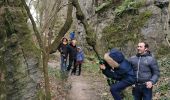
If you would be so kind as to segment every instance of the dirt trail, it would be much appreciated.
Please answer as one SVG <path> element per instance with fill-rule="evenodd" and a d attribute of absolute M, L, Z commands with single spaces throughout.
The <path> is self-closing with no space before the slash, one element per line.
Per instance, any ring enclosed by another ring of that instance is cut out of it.
<path fill-rule="evenodd" d="M 99 99 L 95 94 L 95 92 L 92 86 L 91 87 L 91 83 L 89 83 L 90 81 L 83 76 L 70 76 L 69 81 L 71 81 L 72 87 L 70 91 L 69 92 L 69 96 L 68 94 L 67 100 L 99 100 Z"/>
<path fill-rule="evenodd" d="M 106 86 L 105 80 L 102 76 L 97 73 L 97 75 L 92 71 L 85 70 L 85 66 L 83 69 L 82 67 L 82 74 L 79 76 L 73 75 L 69 75 L 68 79 L 67 79 L 66 83 L 63 84 L 59 78 L 57 78 L 59 80 L 56 80 L 56 75 L 55 70 L 60 70 L 60 57 L 59 53 L 54 53 L 56 54 L 50 55 L 51 58 L 49 62 L 48 63 L 49 69 L 50 67 L 52 71 L 50 75 L 52 75 L 50 78 L 52 94 L 56 94 L 54 95 L 52 100 L 111 100 L 113 99 L 108 99 L 110 95 L 106 90 L 110 90 L 108 89 L 107 88 L 107 84 Z M 88 63 L 84 63 L 84 67 L 86 64 Z M 54 73 L 53 71 L 54 69 Z"/>

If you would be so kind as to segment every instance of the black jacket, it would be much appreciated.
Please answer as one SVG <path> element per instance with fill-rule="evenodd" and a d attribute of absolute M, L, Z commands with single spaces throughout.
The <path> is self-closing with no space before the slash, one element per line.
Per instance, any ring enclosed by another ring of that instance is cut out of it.
<path fill-rule="evenodd" d="M 59 53 L 60 52 L 63 57 L 67 58 L 69 52 L 68 48 L 68 44 L 59 43 L 61 44 L 58 46 Z"/>
<path fill-rule="evenodd" d="M 69 44 L 68 46 L 69 58 L 70 59 L 75 59 L 76 61 L 77 48 L 78 47 L 71 45 L 73 44 Z"/>

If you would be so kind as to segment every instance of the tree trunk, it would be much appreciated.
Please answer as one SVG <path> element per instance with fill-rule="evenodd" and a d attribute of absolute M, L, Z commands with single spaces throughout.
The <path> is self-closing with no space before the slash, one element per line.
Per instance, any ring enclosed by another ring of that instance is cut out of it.
<path fill-rule="evenodd" d="M 93 49 L 98 57 L 100 61 L 100 59 L 101 59 L 98 52 L 96 44 L 96 34 L 95 34 L 93 29 L 91 28 L 86 19 L 84 14 L 83 13 L 79 4 L 78 0 L 73 0 L 73 5 L 76 9 L 76 16 L 79 21 L 80 19 L 80 21 L 83 25 L 85 29 L 86 33 L 86 40 L 89 45 L 93 47 Z"/>
<path fill-rule="evenodd" d="M 0 22 L 3 22 L 1 27 L 0 25 L 0 30 L 4 30 L 1 33 L 3 37 L 4 38 L 0 38 L 0 40 L 3 44 L 2 45 L 4 49 L 2 57 L 3 57 L 4 63 L 2 67 L 6 69 L 5 72 L 6 92 L 7 94 L 6 99 L 9 100 L 30 100 L 36 99 L 39 88 L 37 87 L 41 78 L 40 76 L 39 63 L 40 52 L 32 41 L 30 32 L 27 25 L 27 17 L 20 0 L 4 0 L 0 2 L 1 7 L 0 10 Z"/>

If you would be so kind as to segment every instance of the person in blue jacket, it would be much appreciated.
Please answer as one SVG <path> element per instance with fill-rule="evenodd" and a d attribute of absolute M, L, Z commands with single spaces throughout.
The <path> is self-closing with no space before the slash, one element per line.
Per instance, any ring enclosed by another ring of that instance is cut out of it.
<path fill-rule="evenodd" d="M 76 74 L 79 76 L 81 74 L 81 70 L 82 64 L 84 60 L 84 53 L 81 47 L 77 47 L 77 51 L 76 60 L 76 68 L 73 70 L 77 70 Z"/>
<path fill-rule="evenodd" d="M 136 82 L 134 86 L 133 84 L 133 88 L 132 92 L 134 97 L 134 100 L 152 100 L 152 89 L 154 84 L 156 84 L 160 76 L 160 72 L 159 67 L 157 61 L 153 56 L 149 50 L 149 45 L 145 42 L 139 42 L 137 48 L 137 54 L 133 56 L 128 59 L 129 61 L 133 66 L 134 71 L 136 76 Z"/>
<path fill-rule="evenodd" d="M 100 65 L 100 68 L 105 76 L 109 78 L 113 78 L 111 79 L 118 81 L 115 83 L 110 85 L 110 90 L 112 95 L 114 99 L 115 100 L 122 100 L 121 95 L 120 96 L 121 91 L 125 89 L 125 88 L 134 84 L 135 82 L 135 73 L 134 73 L 132 65 L 127 61 L 122 53 L 118 50 L 114 48 L 109 52 L 104 55 L 104 63 Z"/>

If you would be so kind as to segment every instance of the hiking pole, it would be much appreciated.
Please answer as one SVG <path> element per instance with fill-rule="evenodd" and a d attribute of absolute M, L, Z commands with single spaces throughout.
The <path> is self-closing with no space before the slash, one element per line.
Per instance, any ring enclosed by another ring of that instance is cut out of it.
<path fill-rule="evenodd" d="M 96 54 L 99 61 L 100 66 L 101 65 L 104 64 L 104 60 L 100 57 L 94 46 L 92 46 L 93 49 Z M 117 82 L 111 78 L 107 78 L 107 82 L 109 86 L 110 86 L 115 83 Z"/>
<path fill-rule="evenodd" d="M 97 56 L 98 60 L 99 60 L 99 64 L 104 64 L 104 60 L 100 57 L 93 44 L 92 47 Z"/>

